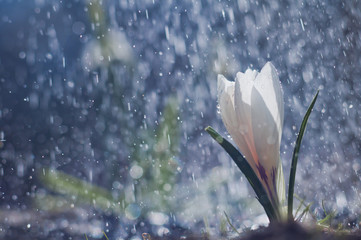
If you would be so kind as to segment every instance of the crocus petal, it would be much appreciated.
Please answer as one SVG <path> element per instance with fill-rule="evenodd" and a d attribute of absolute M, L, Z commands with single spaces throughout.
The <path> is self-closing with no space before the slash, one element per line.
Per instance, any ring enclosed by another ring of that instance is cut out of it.
<path fill-rule="evenodd" d="M 220 108 L 223 123 L 225 124 L 227 130 L 231 135 L 232 137 L 235 133 L 236 134 L 235 130 L 237 126 L 237 120 L 235 112 L 234 103 L 234 93 L 235 83 L 227 80 L 223 75 L 218 75 L 217 85 L 218 91 L 218 100 Z"/>
<path fill-rule="evenodd" d="M 256 88 L 262 97 L 262 98 L 266 100 L 265 102 L 275 122 L 276 122 L 279 135 L 279 141 L 281 140 L 283 123 L 284 115 L 284 110 L 283 93 L 281 85 L 275 68 L 271 62 L 267 62 L 255 79 L 254 87 Z"/>
<path fill-rule="evenodd" d="M 256 167 L 258 160 L 257 154 L 253 139 L 252 123 L 251 112 L 251 94 L 254 82 L 257 72 L 248 69 L 245 73 L 238 72 L 235 83 L 235 108 L 238 125 L 237 126 L 237 134 L 233 138 L 236 144 L 251 166 L 257 174 Z"/>
<path fill-rule="evenodd" d="M 225 124 L 227 130 L 232 137 L 234 141 L 248 161 L 253 169 L 256 169 L 256 166 L 254 162 L 250 148 L 247 147 L 247 137 L 242 134 L 239 126 L 243 124 L 237 116 L 237 111 L 235 111 L 235 85 L 237 83 L 229 81 L 222 75 L 218 75 L 218 80 L 217 84 L 218 90 L 218 100 L 220 107 L 221 114 L 223 123 Z M 251 126 L 247 127 L 251 130 Z M 255 148 L 253 147 L 255 155 Z M 248 110 L 250 114 L 250 109 L 248 109 Z"/>
<path fill-rule="evenodd" d="M 267 62 L 260 74 L 257 75 L 252 92 L 251 102 L 253 135 L 256 149 L 259 159 L 259 164 L 258 169 L 262 179 L 265 183 L 270 194 L 274 197 L 278 195 L 276 191 L 276 181 L 279 163 L 279 156 L 280 142 L 282 133 L 283 115 L 283 103 L 282 92 L 278 77 L 272 64 Z M 278 199 L 274 201 L 278 202 Z"/>
<path fill-rule="evenodd" d="M 277 188 L 277 193 L 278 199 L 282 207 L 284 204 L 286 199 L 285 190 L 285 184 L 283 172 L 282 162 L 280 160 L 278 166 L 276 180 L 274 184 Z M 284 214 L 283 212 L 282 215 Z"/>

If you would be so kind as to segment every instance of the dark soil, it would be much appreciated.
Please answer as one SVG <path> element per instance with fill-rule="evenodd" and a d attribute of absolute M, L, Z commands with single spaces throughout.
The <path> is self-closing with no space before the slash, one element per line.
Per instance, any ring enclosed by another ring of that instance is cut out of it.
<path fill-rule="evenodd" d="M 245 236 L 233 239 L 231 240 L 254 240 L 258 239 L 267 240 L 326 240 L 354 240 L 358 239 L 361 240 L 361 231 L 354 232 L 346 231 L 343 232 L 339 231 L 334 231 L 327 229 L 313 228 L 309 227 L 305 227 L 298 223 L 294 222 L 288 222 L 290 223 L 278 224 L 273 224 L 268 227 L 259 229 L 255 231 L 252 231 L 245 235 Z"/>
<path fill-rule="evenodd" d="M 290 223 L 275 224 L 242 234 L 242 236 L 234 238 L 216 238 L 201 236 L 193 236 L 191 235 L 186 237 L 176 238 L 174 236 L 170 236 L 161 238 L 146 238 L 143 240 L 166 240 L 164 239 L 171 240 L 181 239 L 194 240 L 217 240 L 215 239 L 224 240 L 361 240 L 361 230 L 353 231 L 338 231 L 327 229 L 323 229 L 319 227 L 306 227 L 298 223 L 294 222 L 288 222 Z"/>

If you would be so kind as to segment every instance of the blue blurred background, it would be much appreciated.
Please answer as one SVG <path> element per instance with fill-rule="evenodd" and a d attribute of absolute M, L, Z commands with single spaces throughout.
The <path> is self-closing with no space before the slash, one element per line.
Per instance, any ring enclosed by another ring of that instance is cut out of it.
<path fill-rule="evenodd" d="M 323 217 L 322 200 L 327 211 L 336 211 L 337 220 L 350 225 L 358 223 L 360 211 L 360 159 L 361 21 L 361 3 L 357 1 L 210 1 L 171 1 L 143 0 L 139 1 L 83 0 L 0 0 L 0 237 L 5 239 L 69 239 L 84 239 L 84 234 L 94 238 L 101 238 L 103 229 L 110 239 L 141 239 L 141 232 L 148 232 L 160 236 L 169 234 L 182 235 L 192 231 L 198 233 L 205 231 L 218 235 L 228 231 L 224 210 L 236 227 L 255 227 L 267 220 L 246 181 L 226 153 L 203 131 L 209 124 L 226 136 L 226 132 L 217 109 L 216 77 L 220 73 L 233 80 L 236 73 L 250 68 L 260 70 L 267 61 L 272 61 L 278 71 L 284 92 L 285 116 L 281 155 L 287 180 L 296 135 L 303 116 L 315 92 L 319 89 L 320 95 L 310 119 L 301 149 L 295 193 L 307 202 L 313 202 L 312 211 L 316 217 Z"/>

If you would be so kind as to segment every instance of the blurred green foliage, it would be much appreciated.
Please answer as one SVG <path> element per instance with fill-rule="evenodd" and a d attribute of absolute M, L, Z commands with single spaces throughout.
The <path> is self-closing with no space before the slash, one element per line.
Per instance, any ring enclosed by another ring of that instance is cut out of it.
<path fill-rule="evenodd" d="M 120 129 L 120 138 L 122 142 L 122 146 L 129 155 L 129 161 L 122 159 L 116 159 L 120 162 L 104 162 L 104 171 L 108 176 L 104 185 L 111 185 L 116 178 L 119 182 L 119 169 L 125 167 L 129 169 L 127 176 L 121 176 L 121 187 L 114 190 L 106 189 L 54 169 L 46 169 L 38 175 L 45 186 L 57 194 L 37 194 L 35 201 L 39 208 L 50 210 L 82 205 L 91 205 L 98 209 L 120 214 L 130 211 L 138 212 L 143 209 L 142 213 L 130 214 L 129 218 L 135 218 L 149 210 L 166 211 L 174 207 L 172 195 L 179 165 L 176 160 L 179 149 L 179 140 L 180 136 L 178 122 L 179 114 L 177 97 L 173 96 L 168 98 L 158 121 L 155 126 L 139 126 L 143 121 L 136 121 L 137 117 L 133 116 L 128 107 L 129 102 L 125 101 L 125 97 L 135 97 L 140 100 L 135 104 L 140 105 L 138 111 L 142 112 L 145 107 L 142 98 L 138 92 L 134 90 L 135 75 L 134 64 L 131 51 L 126 52 L 129 44 L 120 31 L 109 28 L 107 16 L 103 8 L 103 2 L 99 0 L 88 0 L 87 6 L 93 37 L 97 43 L 93 46 L 100 46 L 100 54 L 104 59 L 101 65 L 94 67 L 104 79 L 106 88 L 100 91 L 103 96 L 97 101 L 99 110 L 97 118 L 105 120 L 106 124 L 109 119 L 116 121 Z M 110 101 L 111 105 L 116 106 L 120 114 L 114 115 L 107 110 Z M 128 76 L 119 75 L 119 69 L 126 69 Z M 107 149 L 106 143 L 101 148 Z M 110 154 L 117 155 L 117 151 Z"/>
<path fill-rule="evenodd" d="M 121 209 L 120 202 L 113 198 L 111 192 L 105 189 L 79 179 L 63 172 L 52 169 L 44 169 L 43 173 L 38 175 L 46 187 L 57 193 L 61 194 L 63 196 L 56 196 L 48 194 L 44 195 L 37 195 L 36 200 L 38 207 L 48 210 L 61 210 L 62 207 L 66 208 L 82 204 L 92 205 L 97 208 L 111 211 L 117 213 L 121 213 Z"/>
<path fill-rule="evenodd" d="M 147 210 L 166 211 L 174 207 L 172 199 L 172 192 L 176 181 L 177 169 L 179 165 L 176 160 L 179 149 L 178 105 L 176 97 L 170 97 L 163 113 L 163 117 L 159 125 L 155 130 L 156 134 L 154 138 L 154 130 L 144 130 L 142 144 L 135 144 L 133 155 L 129 164 L 131 165 L 130 169 L 136 165 L 142 173 L 137 177 L 127 176 L 127 183 L 122 192 L 115 197 L 110 190 L 105 189 L 54 169 L 46 169 L 38 175 L 44 185 L 51 190 L 62 195 L 58 198 L 51 195 L 37 195 L 36 202 L 39 208 L 48 208 L 45 210 L 54 210 L 61 206 L 69 206 L 69 203 L 76 205 L 91 205 L 98 209 L 106 211 L 110 211 L 116 214 L 121 214 L 128 205 L 134 203 Z M 135 197 L 128 197 L 134 193 Z"/>
<path fill-rule="evenodd" d="M 171 194 L 175 183 L 177 170 L 180 166 L 176 158 L 179 151 L 179 145 L 180 133 L 178 125 L 178 104 L 175 97 L 168 98 L 168 103 L 165 107 L 163 113 L 163 117 L 159 125 L 156 130 L 155 140 L 150 131 L 146 136 L 146 143 L 150 143 L 145 151 L 140 148 L 141 144 L 135 149 L 133 158 L 135 163 L 139 165 L 144 171 L 144 177 L 139 180 L 137 191 L 138 196 L 141 198 L 144 204 L 151 204 L 153 209 L 162 210 L 170 209 L 172 200 Z"/>

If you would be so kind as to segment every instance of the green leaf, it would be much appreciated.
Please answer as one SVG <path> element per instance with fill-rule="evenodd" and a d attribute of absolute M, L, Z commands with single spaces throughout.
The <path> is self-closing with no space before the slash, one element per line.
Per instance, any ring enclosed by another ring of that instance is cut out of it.
<path fill-rule="evenodd" d="M 123 196 L 118 199 L 114 199 L 110 191 L 87 182 L 77 178 L 70 175 L 54 169 L 44 169 L 43 172 L 38 175 L 44 185 L 48 188 L 65 196 L 73 202 L 77 204 L 85 204 L 92 205 L 97 208 L 105 211 L 110 210 L 114 212 L 119 214 L 123 212 L 123 210 L 121 206 L 116 203 L 121 201 L 124 197 Z M 47 206 L 55 205 L 51 203 L 59 203 L 63 199 L 59 198 L 57 199 L 49 195 L 36 200 L 42 207 Z M 75 199 L 71 198 L 75 195 Z"/>
<path fill-rule="evenodd" d="M 220 144 L 231 157 L 236 164 L 245 176 L 251 185 L 255 192 L 259 201 L 265 210 L 270 222 L 277 221 L 279 218 L 279 214 L 277 214 L 278 210 L 275 210 L 269 198 L 260 181 L 255 173 L 252 168 L 243 156 L 234 146 L 215 131 L 212 127 L 208 126 L 205 130 Z"/>
<path fill-rule="evenodd" d="M 162 111 L 162 115 L 157 126 L 150 126 L 142 132 L 143 136 L 139 138 L 139 140 L 135 147 L 132 156 L 133 164 L 140 166 L 144 172 L 143 176 L 137 180 L 139 182 L 135 186 L 135 194 L 136 200 L 142 202 L 152 210 L 159 211 L 166 209 L 171 210 L 174 206 L 175 201 L 171 200 L 172 192 L 175 188 L 178 171 L 180 164 L 176 157 L 179 155 L 180 137 L 181 132 L 179 125 L 179 103 L 176 96 L 172 96 L 167 99 L 167 103 Z M 147 145 L 146 149 L 143 145 Z M 137 132 L 138 136 L 140 131 Z"/>
<path fill-rule="evenodd" d="M 307 122 L 313 108 L 318 96 L 319 92 L 318 90 L 312 101 L 303 119 L 298 136 L 296 142 L 293 154 L 291 167 L 290 174 L 289 182 L 288 201 L 288 216 L 290 220 L 293 219 L 293 212 L 292 214 L 293 208 L 293 200 L 294 188 L 296 171 L 298 159 L 299 152 L 303 136 L 306 128 Z"/>
<path fill-rule="evenodd" d="M 335 215 L 336 213 L 337 212 L 332 212 L 328 214 L 325 216 L 326 217 L 322 219 L 317 222 L 319 225 L 325 225 L 325 223 L 327 226 L 330 226 L 331 225 L 331 221 Z M 327 224 L 326 223 L 329 222 L 329 224 Z"/>
<path fill-rule="evenodd" d="M 103 234 L 107 240 L 109 240 L 109 239 L 105 233 L 106 232 L 102 231 L 103 233 Z"/>
<path fill-rule="evenodd" d="M 231 227 L 233 231 L 237 233 L 239 236 L 240 234 L 240 233 L 234 226 L 231 222 L 226 212 L 224 211 L 225 216 L 228 223 Z"/>
<path fill-rule="evenodd" d="M 324 200 L 322 200 L 322 206 L 325 216 L 326 217 L 322 219 L 317 222 L 320 225 L 325 225 L 330 226 L 331 224 L 331 222 L 333 218 L 336 214 L 336 211 L 332 211 L 331 213 L 327 213 L 326 209 L 324 205 Z M 329 222 L 329 224 L 326 224 L 326 222 Z"/>
<path fill-rule="evenodd" d="M 313 203 L 309 203 L 302 212 L 299 216 L 297 220 L 296 221 L 300 222 L 305 214 L 308 212 L 309 212 L 310 208 L 311 207 Z"/>
<path fill-rule="evenodd" d="M 305 200 L 303 199 L 301 199 L 301 201 L 296 211 L 295 216 L 297 216 L 300 210 L 303 205 Z"/>

